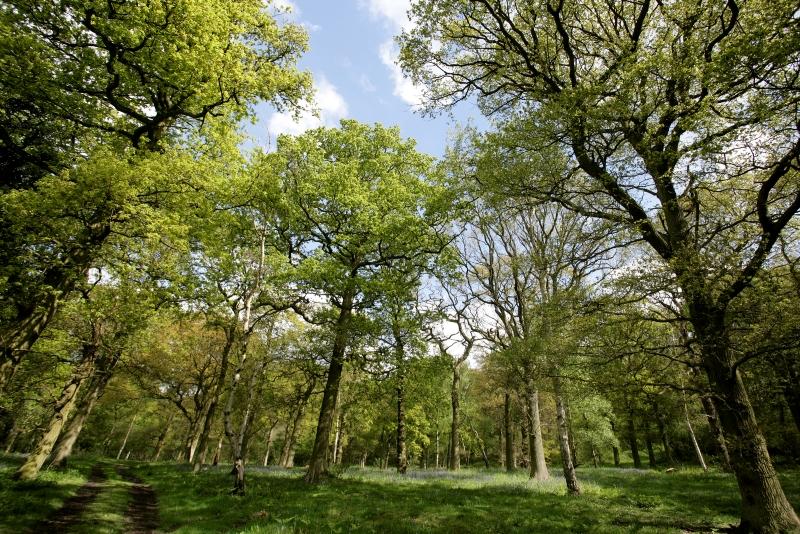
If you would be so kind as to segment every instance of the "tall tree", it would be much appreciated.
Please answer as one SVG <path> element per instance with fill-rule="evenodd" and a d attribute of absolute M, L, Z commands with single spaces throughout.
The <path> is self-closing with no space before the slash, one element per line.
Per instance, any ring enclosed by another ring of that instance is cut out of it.
<path fill-rule="evenodd" d="M 444 229 L 443 191 L 435 182 L 430 158 L 417 152 L 412 141 L 402 140 L 397 129 L 363 125 L 353 121 L 342 121 L 340 129 L 316 129 L 296 138 L 280 137 L 276 154 L 264 157 L 265 169 L 273 169 L 282 194 L 278 232 L 286 238 L 286 246 L 291 262 L 296 265 L 296 282 L 300 290 L 327 303 L 323 306 L 311 302 L 299 311 L 311 322 L 328 325 L 334 337 L 314 445 L 306 478 L 310 482 L 318 482 L 327 470 L 327 455 L 336 399 L 347 351 L 363 319 L 362 312 L 372 306 L 384 291 L 384 285 L 392 280 L 390 273 L 412 271 L 411 265 L 430 265 L 448 241 Z"/>
<path fill-rule="evenodd" d="M 310 76 L 297 70 L 294 64 L 306 46 L 306 33 L 297 25 L 279 26 L 260 0 L 242 2 L 182 0 L 173 4 L 61 0 L 44 6 L 37 2 L 19 1 L 0 5 L 2 69 L 0 95 L 4 110 L 0 117 L 0 151 L 15 156 L 3 162 L 9 168 L 9 186 L 29 189 L 3 193 L 0 220 L 11 232 L 0 248 L 3 284 L 0 288 L 0 391 L 51 320 L 58 306 L 95 264 L 109 236 L 132 234 L 124 225 L 142 209 L 164 208 L 164 200 L 193 180 L 169 167 L 147 180 L 134 152 L 159 152 L 185 143 L 187 130 L 193 130 L 215 117 L 235 120 L 249 113 L 255 101 L 264 99 L 280 107 L 293 107 L 310 92 Z M 74 165 L 88 158 L 96 163 Z M 76 141 L 63 138 L 77 134 Z M 30 210 L 19 220 L 21 210 Z"/>
<path fill-rule="evenodd" d="M 447 106 L 477 92 L 486 113 L 505 112 L 511 120 L 496 143 L 497 151 L 514 162 L 519 173 L 514 181 L 503 175 L 508 192 L 553 200 L 572 210 L 607 220 L 641 238 L 670 269 L 685 297 L 688 317 L 702 353 L 702 364 L 719 404 L 719 419 L 730 445 L 732 466 L 741 494 L 741 529 L 772 533 L 799 528 L 800 521 L 780 485 L 739 371 L 742 360 L 731 348 L 728 309 L 763 266 L 785 226 L 800 209 L 800 192 L 796 187 L 800 150 L 797 114 L 800 102 L 796 65 L 800 57 L 795 3 L 787 1 L 724 2 L 617 2 L 448 0 L 415 2 L 412 13 L 416 26 L 402 37 L 401 63 L 415 80 L 425 84 L 431 106 Z M 700 192 L 726 191 L 725 199 Z"/>

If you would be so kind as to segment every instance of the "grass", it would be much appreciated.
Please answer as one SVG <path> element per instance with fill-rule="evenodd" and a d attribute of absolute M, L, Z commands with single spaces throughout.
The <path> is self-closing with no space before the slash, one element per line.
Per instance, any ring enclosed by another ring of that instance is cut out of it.
<path fill-rule="evenodd" d="M 246 497 L 230 496 L 231 478 L 226 468 L 213 469 L 194 475 L 183 465 L 130 463 L 135 473 L 153 486 L 159 499 L 160 531 L 181 533 L 238 532 L 254 533 L 315 532 L 649 532 L 713 531 L 738 522 L 738 495 L 732 475 L 685 468 L 672 473 L 644 470 L 604 468 L 579 468 L 583 496 L 567 497 L 561 477 L 542 483 L 531 482 L 523 471 L 510 474 L 497 470 L 467 469 L 454 473 L 443 471 L 411 471 L 405 476 L 372 468 L 351 468 L 315 487 L 302 482 L 302 470 L 248 468 Z M 10 468 L 0 468 L 0 532 L 22 532 L 50 513 L 83 482 L 91 460 L 80 460 L 71 471 L 59 473 L 46 472 L 37 483 L 22 484 L 9 482 Z M 86 512 L 86 532 L 123 532 L 129 486 L 108 463 L 108 485 Z M 783 486 L 796 508 L 800 508 L 800 472 L 792 471 L 781 474 Z"/>
<path fill-rule="evenodd" d="M 22 457 L 14 455 L 0 456 L 0 533 L 24 532 L 30 530 L 34 524 L 56 511 L 66 499 L 74 495 L 87 480 L 89 471 L 93 461 L 87 458 L 71 461 L 69 469 L 61 471 L 43 471 L 36 481 L 22 482 L 11 482 L 10 477 L 22 462 Z"/>

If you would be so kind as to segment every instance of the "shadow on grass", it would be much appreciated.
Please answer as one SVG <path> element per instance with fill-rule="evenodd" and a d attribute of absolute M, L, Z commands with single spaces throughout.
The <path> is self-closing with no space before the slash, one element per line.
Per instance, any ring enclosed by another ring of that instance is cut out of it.
<path fill-rule="evenodd" d="M 67 499 L 74 496 L 80 487 L 87 482 L 90 468 L 94 462 L 90 459 L 75 460 L 69 469 L 56 471 L 43 471 L 36 480 L 24 482 L 12 481 L 10 478 L 24 458 L 4 456 L 2 460 L 3 464 L 0 468 L 0 532 L 17 533 L 35 531 L 37 524 L 56 513 Z"/>
<path fill-rule="evenodd" d="M 231 479 L 224 469 L 191 475 L 169 466 L 141 466 L 138 473 L 156 488 L 160 501 L 162 530 L 182 532 L 403 532 L 640 532 L 707 531 L 726 527 L 738 520 L 738 495 L 733 477 L 727 474 L 686 471 L 669 474 L 655 472 L 612 469 L 584 469 L 579 471 L 585 492 L 581 497 L 566 497 L 561 478 L 545 484 L 530 483 L 524 473 L 507 475 L 498 471 L 465 471 L 449 478 L 432 478 L 425 474 L 400 477 L 376 470 L 351 470 L 318 486 L 310 486 L 301 481 L 301 471 L 248 472 L 248 494 L 242 498 L 228 495 Z M 798 476 L 795 472 L 785 478 L 787 490 L 797 504 Z"/>

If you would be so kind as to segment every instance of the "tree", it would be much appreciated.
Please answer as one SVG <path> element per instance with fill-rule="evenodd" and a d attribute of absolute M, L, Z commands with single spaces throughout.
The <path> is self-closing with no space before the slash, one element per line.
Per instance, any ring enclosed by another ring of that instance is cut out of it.
<path fill-rule="evenodd" d="M 442 189 L 434 183 L 430 158 L 415 151 L 414 142 L 401 139 L 397 129 L 363 125 L 353 121 L 342 121 L 340 128 L 315 129 L 295 138 L 280 137 L 276 154 L 264 157 L 265 170 L 274 169 L 282 195 L 279 208 L 278 233 L 284 236 L 290 261 L 296 266 L 295 277 L 298 290 L 325 302 L 325 306 L 310 302 L 304 309 L 296 308 L 311 322 L 327 325 L 334 336 L 314 447 L 305 479 L 316 483 L 327 470 L 327 453 L 336 400 L 347 351 L 365 318 L 360 314 L 371 307 L 385 291 L 384 285 L 391 282 L 393 273 L 417 271 L 431 264 L 448 241 L 444 228 L 445 214 Z"/>
<path fill-rule="evenodd" d="M 411 10 L 416 27 L 401 37 L 401 63 L 417 82 L 425 83 L 431 107 L 448 106 L 477 92 L 485 112 L 508 118 L 503 134 L 492 138 L 494 154 L 512 161 L 516 171 L 505 191 L 554 201 L 574 211 L 604 219 L 640 238 L 670 269 L 684 297 L 693 332 L 701 349 L 702 364 L 719 404 L 719 419 L 730 445 L 733 468 L 742 498 L 740 529 L 767 532 L 797 529 L 800 521 L 779 484 L 739 371 L 741 360 L 731 349 L 728 309 L 763 266 L 784 228 L 800 209 L 800 192 L 797 187 L 799 149 L 797 64 L 799 52 L 795 5 L 789 1 L 705 3 L 550 2 L 530 1 L 492 2 L 488 0 L 434 2 L 418 1 Z M 725 191 L 725 195 L 700 195 L 705 191 Z"/>
<path fill-rule="evenodd" d="M 46 5 L 25 1 L 4 3 L 0 10 L 2 68 L 0 99 L 6 106 L 0 118 L 0 150 L 15 157 L 3 163 L 10 167 L 10 186 L 20 188 L 3 194 L 0 221 L 11 231 L 0 247 L 2 265 L 0 314 L 0 391 L 52 318 L 60 304 L 97 260 L 110 235 L 130 235 L 125 223 L 140 210 L 164 208 L 163 201 L 192 181 L 180 173 L 162 169 L 159 181 L 130 179 L 147 175 L 146 154 L 183 146 L 193 130 L 213 120 L 232 122 L 247 115 L 257 100 L 266 100 L 281 108 L 294 108 L 310 91 L 310 76 L 295 69 L 295 62 L 306 46 L 305 32 L 296 25 L 279 26 L 260 0 L 243 2 L 186 0 L 174 4 L 86 2 L 64 0 Z M 51 205 L 52 195 L 67 202 Z M 40 124 L 51 119 L 58 130 Z"/>

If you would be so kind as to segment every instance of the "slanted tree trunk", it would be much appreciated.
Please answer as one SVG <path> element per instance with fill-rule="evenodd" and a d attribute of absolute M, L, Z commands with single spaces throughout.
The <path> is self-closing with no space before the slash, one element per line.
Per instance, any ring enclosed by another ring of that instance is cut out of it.
<path fill-rule="evenodd" d="M 711 433 L 715 440 L 720 454 L 720 463 L 723 471 L 728 472 L 732 472 L 730 457 L 724 434 L 720 425 L 715 404 L 713 398 L 708 395 L 701 395 L 701 400 L 707 419 Z"/>
<path fill-rule="evenodd" d="M 515 466 L 513 436 L 511 416 L 511 394 L 506 390 L 504 398 L 504 419 L 505 441 L 505 458 L 506 470 L 510 472 L 514 470 Z"/>
<path fill-rule="evenodd" d="M 286 435 L 284 441 L 279 465 L 286 468 L 293 468 L 293 463 L 297 434 L 299 428 L 305 412 L 305 408 L 310 397 L 316 385 L 316 380 L 312 378 L 309 382 L 306 389 L 302 392 L 298 398 L 298 403 L 294 415 L 286 429 Z"/>
<path fill-rule="evenodd" d="M 213 426 L 217 408 L 223 391 L 229 365 L 230 353 L 236 340 L 236 325 L 232 323 L 226 326 L 224 330 L 226 339 L 221 355 L 220 365 L 218 371 L 218 375 L 213 387 L 213 391 L 204 420 L 198 443 L 199 448 L 203 450 L 208 446 L 211 430 Z M 205 458 L 201 459 L 190 458 L 189 461 L 193 463 L 193 471 L 196 472 L 200 469 Z"/>
<path fill-rule="evenodd" d="M 127 444 L 128 439 L 133 428 L 137 417 L 139 413 L 135 413 L 131 419 L 127 430 L 120 448 L 115 459 L 119 460 Z"/>
<path fill-rule="evenodd" d="M 341 377 L 344 365 L 349 326 L 355 294 L 355 289 L 351 287 L 345 291 L 342 299 L 340 311 L 335 327 L 335 335 L 327 378 L 320 409 L 314 444 L 310 458 L 308 470 L 304 478 L 307 483 L 318 483 L 327 472 L 327 454 L 335 409 L 335 404 L 338 394 Z"/>
<path fill-rule="evenodd" d="M 451 427 L 448 470 L 456 470 L 460 469 L 460 450 L 459 429 L 460 423 L 459 419 L 460 401 L 459 393 L 460 383 L 460 372 L 459 365 L 455 364 L 452 368 L 451 397 Z"/>
<path fill-rule="evenodd" d="M 224 442 L 223 438 L 225 434 L 221 434 L 218 439 L 214 454 L 212 461 L 212 466 L 217 466 L 221 458 L 221 453 Z"/>
<path fill-rule="evenodd" d="M 59 262 L 43 270 L 42 277 L 42 287 L 49 288 L 41 298 L 24 303 L 17 303 L 15 315 L 0 332 L 0 395 L 4 392 L 21 361 L 29 352 L 44 330 L 53 318 L 62 300 L 72 292 L 76 284 L 85 276 L 102 245 L 111 232 L 111 225 L 107 222 L 111 216 L 107 205 L 105 209 L 100 209 L 86 222 L 86 226 L 76 235 L 74 241 L 77 245 L 65 251 Z M 6 284 L 7 288 L 24 281 L 12 277 Z"/>
<path fill-rule="evenodd" d="M 166 443 L 166 439 L 171 428 L 172 424 L 174 420 L 174 413 L 171 413 L 164 427 L 159 435 L 154 451 L 152 462 L 157 462 L 163 450 L 164 444 Z"/>
<path fill-rule="evenodd" d="M 538 392 L 530 382 L 526 388 L 526 395 L 528 406 L 528 414 L 530 422 L 529 442 L 530 460 L 530 477 L 539 480 L 545 480 L 549 479 L 549 474 L 544 453 L 544 445 L 539 410 L 539 399 Z"/>
<path fill-rule="evenodd" d="M 572 455 L 569 440 L 569 431 L 563 397 L 562 385 L 560 377 L 556 375 L 552 378 L 556 402 L 557 436 L 562 462 L 563 470 L 569 495 L 580 495 L 580 489 L 572 459 Z"/>
<path fill-rule="evenodd" d="M 684 407 L 685 419 L 687 426 L 690 438 L 699 464 L 700 464 L 704 471 L 707 471 L 708 469 L 706 464 L 701 450 L 696 438 L 690 419 L 688 409 L 686 405 L 685 398 L 684 401 Z"/>
<path fill-rule="evenodd" d="M 753 409 L 727 341 L 712 333 L 724 332 L 724 312 L 715 318 L 720 324 L 703 324 L 702 320 L 694 319 L 701 316 L 696 309 L 693 313 L 693 322 L 701 347 L 704 365 L 715 397 L 719 398 L 718 415 L 729 449 L 731 463 L 742 498 L 742 511 L 740 529 L 758 532 L 780 532 L 800 529 L 800 520 L 785 495 L 771 461 L 764 438 L 758 426 Z"/>
<path fill-rule="evenodd" d="M 13 478 L 17 480 L 32 480 L 36 478 L 42 466 L 52 451 L 66 421 L 76 404 L 81 387 L 92 376 L 100 343 L 100 323 L 94 323 L 92 330 L 91 339 L 83 344 L 81 359 L 74 370 L 71 379 L 63 388 L 54 408 L 54 412 L 35 448 L 25 461 L 14 474 Z"/>
<path fill-rule="evenodd" d="M 263 462 L 263 466 L 267 468 L 268 464 L 274 439 L 274 430 L 278 423 L 278 419 L 274 419 L 271 424 L 268 432 L 266 450 Z"/>
<path fill-rule="evenodd" d="M 65 466 L 85 423 L 97 402 L 102 396 L 106 386 L 113 375 L 113 371 L 120 358 L 122 353 L 118 350 L 106 356 L 99 358 L 85 393 L 78 403 L 71 418 L 57 443 L 51 456 L 51 466 L 58 467 Z"/>

